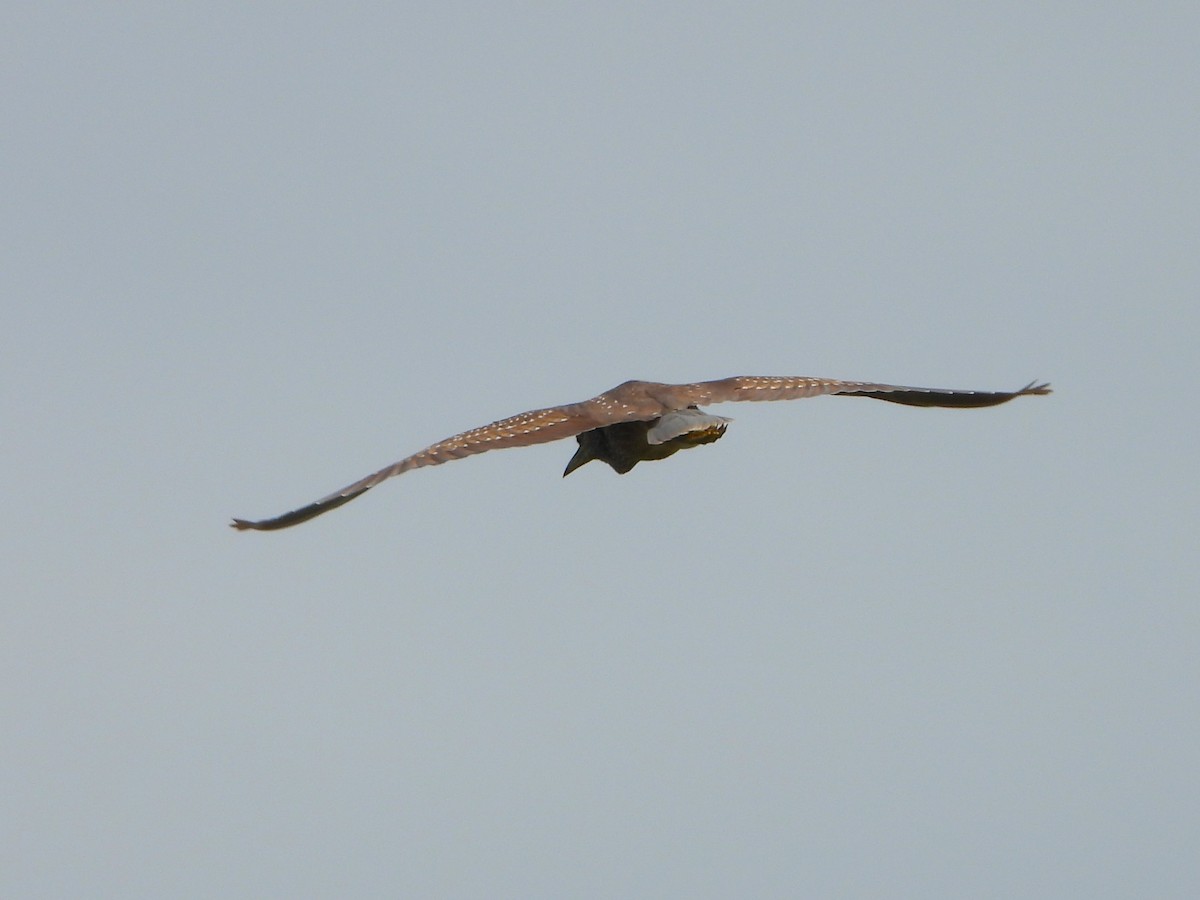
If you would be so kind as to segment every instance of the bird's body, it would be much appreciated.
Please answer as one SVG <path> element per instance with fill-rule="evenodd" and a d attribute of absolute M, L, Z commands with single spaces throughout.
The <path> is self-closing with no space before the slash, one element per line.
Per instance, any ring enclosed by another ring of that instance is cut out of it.
<path fill-rule="evenodd" d="M 999 405 L 1018 396 L 1050 394 L 1048 384 L 1031 384 L 1015 392 L 985 392 L 909 387 L 865 382 L 799 377 L 740 376 L 714 381 L 685 384 L 628 381 L 587 401 L 526 412 L 449 437 L 311 504 L 274 518 L 258 521 L 234 519 L 231 525 L 237 529 L 274 530 L 298 524 L 346 503 L 385 480 L 415 468 L 438 464 L 493 449 L 533 445 L 575 436 L 579 446 L 563 475 L 594 459 L 602 460 L 622 475 L 640 462 L 665 458 L 680 450 L 712 442 L 722 437 L 730 420 L 703 412 L 698 405 L 724 402 L 798 399 L 826 394 L 868 397 L 911 406 L 967 408 Z"/>
<path fill-rule="evenodd" d="M 623 422 L 594 429 L 576 435 L 579 448 L 563 472 L 564 477 L 587 462 L 597 459 L 605 462 L 619 474 L 627 474 L 638 462 L 664 459 L 680 450 L 713 442 L 723 435 L 730 419 L 706 414 L 694 406 L 647 421 Z"/>

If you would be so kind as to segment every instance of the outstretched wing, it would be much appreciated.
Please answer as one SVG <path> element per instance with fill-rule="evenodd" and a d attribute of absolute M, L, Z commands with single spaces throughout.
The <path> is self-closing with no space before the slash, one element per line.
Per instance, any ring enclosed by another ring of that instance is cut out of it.
<path fill-rule="evenodd" d="M 416 468 L 434 465 L 495 449 L 533 445 L 572 437 L 597 426 L 583 403 L 530 411 L 455 435 L 432 445 L 308 505 L 276 517 L 257 521 L 234 519 L 230 526 L 240 530 L 275 530 L 301 523 L 349 502 L 385 480 Z"/>
<path fill-rule="evenodd" d="M 351 501 L 383 481 L 412 469 L 438 464 L 493 449 L 533 445 L 571 437 L 596 428 L 627 421 L 650 421 L 666 414 L 663 434 L 680 424 L 684 432 L 690 419 L 670 416 L 671 412 L 705 404 L 740 401 L 788 400 L 830 394 L 869 397 L 912 406 L 947 407 L 984 407 L 1000 404 L 1019 396 L 1051 393 L 1048 385 L 1032 383 L 1015 392 L 986 392 L 914 387 L 802 377 L 741 376 L 714 381 L 677 385 L 630 381 L 588 401 L 527 412 L 452 436 L 310 504 L 274 518 L 255 521 L 234 518 L 234 529 L 275 530 L 298 524 Z"/>
<path fill-rule="evenodd" d="M 988 392 L 950 389 L 910 387 L 875 383 L 801 377 L 740 376 L 719 380 L 689 384 L 656 386 L 654 396 L 665 404 L 677 409 L 695 405 L 740 401 L 766 401 L 798 399 L 830 394 L 868 397 L 912 406 L 965 408 L 994 406 L 1023 395 L 1043 395 L 1051 392 L 1048 384 L 1031 383 L 1018 391 L 1008 392 Z"/>

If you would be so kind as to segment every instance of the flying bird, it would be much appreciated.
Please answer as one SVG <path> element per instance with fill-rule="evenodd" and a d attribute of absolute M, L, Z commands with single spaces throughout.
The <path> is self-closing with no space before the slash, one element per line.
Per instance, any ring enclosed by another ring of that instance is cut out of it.
<path fill-rule="evenodd" d="M 1012 393 L 909 387 L 866 382 L 800 377 L 740 376 L 682 385 L 630 380 L 589 400 L 521 413 L 447 438 L 308 505 L 272 518 L 255 521 L 234 518 L 230 527 L 266 531 L 294 526 L 347 503 L 384 481 L 408 471 L 496 449 L 534 445 L 574 437 L 579 446 L 563 472 L 564 477 L 591 460 L 602 460 L 621 475 L 630 471 L 638 462 L 665 458 L 681 450 L 710 443 L 722 437 L 731 419 L 703 412 L 699 405 L 739 401 L 764 401 L 798 399 L 824 395 L 868 397 L 909 406 L 963 408 L 996 406 L 1019 396 L 1050 394 L 1048 383 L 1032 383 Z"/>

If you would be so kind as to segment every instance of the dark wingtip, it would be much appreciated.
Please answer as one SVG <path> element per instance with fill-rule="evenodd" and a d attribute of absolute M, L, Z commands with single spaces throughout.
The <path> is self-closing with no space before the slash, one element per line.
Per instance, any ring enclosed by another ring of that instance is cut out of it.
<path fill-rule="evenodd" d="M 1028 395 L 1047 395 L 1053 392 L 1049 382 L 1039 383 L 1035 379 L 1023 388 L 1016 392 L 1015 396 Z"/>
<path fill-rule="evenodd" d="M 239 531 L 244 530 L 272 531 L 286 528 L 306 521 L 347 503 L 366 492 L 370 487 L 364 487 L 350 493 L 325 499 L 274 518 L 257 521 L 245 520 L 234 518 L 229 525 Z"/>

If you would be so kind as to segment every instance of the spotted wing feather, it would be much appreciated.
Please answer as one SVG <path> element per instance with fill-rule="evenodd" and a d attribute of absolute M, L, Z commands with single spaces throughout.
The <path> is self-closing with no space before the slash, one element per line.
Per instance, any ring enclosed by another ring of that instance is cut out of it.
<path fill-rule="evenodd" d="M 585 404 L 570 405 L 530 411 L 463 432 L 438 442 L 308 505 L 276 517 L 257 521 L 234 519 L 231 526 L 240 530 L 275 530 L 301 523 L 347 503 L 383 481 L 413 469 L 434 465 L 495 449 L 533 445 L 571 437 L 595 427 L 595 423 L 589 416 Z"/>
<path fill-rule="evenodd" d="M 966 390 L 912 387 L 866 382 L 801 377 L 739 376 L 720 380 L 682 385 L 665 385 L 654 394 L 667 405 L 678 408 L 694 405 L 741 401 L 768 401 L 797 399 L 826 395 L 863 396 L 911 406 L 968 408 L 998 405 L 1019 396 L 1049 394 L 1049 385 L 1031 383 L 1018 391 L 1008 392 L 987 392 Z"/>

